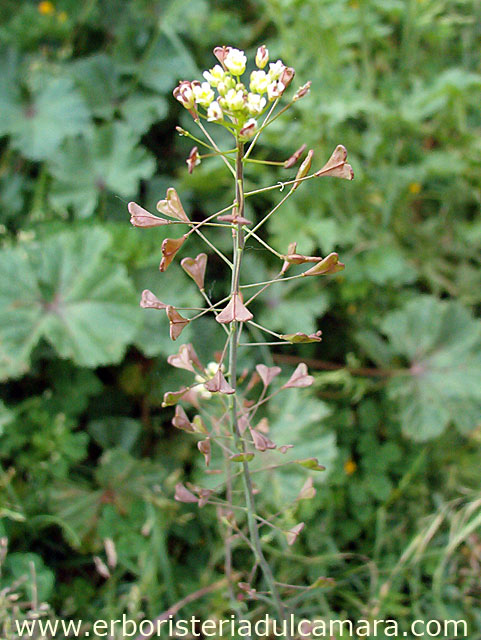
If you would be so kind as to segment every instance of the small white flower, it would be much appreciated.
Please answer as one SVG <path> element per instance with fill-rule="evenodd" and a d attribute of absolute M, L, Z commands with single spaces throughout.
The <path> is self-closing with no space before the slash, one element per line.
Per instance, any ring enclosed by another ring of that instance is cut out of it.
<path fill-rule="evenodd" d="M 257 115 L 261 114 L 266 104 L 266 99 L 257 94 L 253 93 L 249 93 L 247 100 L 247 106 L 248 110 L 251 115 Z"/>
<path fill-rule="evenodd" d="M 223 113 L 221 107 L 217 101 L 213 101 L 209 106 L 207 112 L 207 120 L 211 122 L 218 122 L 223 120 Z"/>
<path fill-rule="evenodd" d="M 211 379 L 217 372 L 219 368 L 219 364 L 214 361 L 210 361 L 207 365 L 206 369 L 207 379 Z M 224 364 L 221 364 L 220 368 L 223 373 L 225 369 L 225 368 Z"/>
<path fill-rule="evenodd" d="M 229 71 L 234 75 L 239 76 L 243 74 L 245 70 L 246 64 L 247 59 L 243 51 L 233 48 L 231 48 L 228 53 L 224 60 L 224 64 Z"/>
<path fill-rule="evenodd" d="M 285 66 L 281 60 L 278 60 L 274 63 L 270 63 L 269 66 L 269 71 L 268 73 L 271 80 L 278 80 L 285 68 Z"/>
<path fill-rule="evenodd" d="M 227 93 L 224 99 L 226 105 L 229 110 L 234 111 L 238 111 L 243 109 L 245 105 L 244 93 L 240 90 L 237 91 L 231 88 Z"/>
<path fill-rule="evenodd" d="M 216 87 L 224 78 L 226 74 L 223 68 L 219 65 L 215 65 L 212 69 L 203 72 L 203 76 L 212 87 Z"/>
<path fill-rule="evenodd" d="M 214 99 L 215 95 L 208 82 L 205 82 L 200 85 L 194 85 L 193 90 L 194 94 L 196 103 L 206 108 L 209 106 Z"/>
<path fill-rule="evenodd" d="M 268 85 L 267 92 L 269 101 L 273 101 L 281 96 L 285 89 L 284 85 L 280 82 L 276 81 Z"/>
<path fill-rule="evenodd" d="M 250 87 L 251 91 L 261 94 L 265 93 L 269 84 L 271 80 L 268 75 L 264 71 L 260 70 L 256 70 L 251 73 L 250 80 Z"/>

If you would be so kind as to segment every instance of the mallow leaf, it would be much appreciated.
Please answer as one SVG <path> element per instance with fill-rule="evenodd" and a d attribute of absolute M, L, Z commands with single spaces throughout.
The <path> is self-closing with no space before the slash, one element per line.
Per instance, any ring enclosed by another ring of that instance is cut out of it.
<path fill-rule="evenodd" d="M 89 433 L 98 445 L 105 449 L 118 447 L 127 451 L 130 451 L 136 442 L 141 432 L 141 425 L 139 421 L 126 417 L 109 416 L 89 422 L 87 429 Z"/>
<path fill-rule="evenodd" d="M 267 436 L 279 446 L 291 444 L 293 448 L 283 455 L 276 452 L 265 452 L 256 456 L 256 463 L 260 468 L 289 461 L 317 458 L 318 462 L 330 471 L 337 455 L 336 436 L 322 423 L 331 413 L 330 408 L 323 402 L 306 394 L 305 389 L 288 389 L 278 396 L 275 402 L 270 403 L 268 416 L 270 428 Z M 309 472 L 297 464 L 287 465 L 270 472 L 256 474 L 256 484 L 262 485 L 274 504 L 285 505 L 296 497 Z M 324 474 L 315 474 L 314 482 L 322 482 Z"/>
<path fill-rule="evenodd" d="M 41 86 L 32 88 L 29 92 L 23 93 L 19 84 L 13 78 L 5 77 L 0 83 L 0 135 L 10 135 L 12 146 L 29 159 L 40 160 L 51 158 L 65 138 L 86 131 L 90 122 L 89 112 L 81 96 L 74 86 L 72 79 L 50 77 Z"/>
<path fill-rule="evenodd" d="M 133 93 L 129 93 L 129 86 L 123 80 L 118 66 L 112 58 L 102 53 L 76 60 L 71 67 L 71 72 L 86 102 L 95 117 L 111 121 L 118 112 L 131 128 L 138 134 L 143 134 L 154 122 L 165 118 L 168 111 L 167 101 L 163 96 L 145 91 L 138 90 Z"/>
<path fill-rule="evenodd" d="M 80 218 L 90 216 L 95 210 L 100 194 L 106 189 L 125 198 L 137 193 L 140 180 L 151 177 L 155 169 L 155 161 L 149 152 L 138 144 L 138 134 L 125 123 L 117 122 L 95 128 L 88 136 L 77 138 L 69 138 L 58 152 L 50 165 L 50 169 L 54 179 L 50 196 L 52 204 L 57 210 L 65 211 L 70 206 Z"/>
<path fill-rule="evenodd" d="M 381 325 L 382 330 L 388 337 L 393 350 L 407 359 L 409 366 L 406 374 L 394 376 L 388 386 L 389 395 L 395 401 L 403 431 L 415 440 L 424 441 L 441 434 L 451 422 L 462 432 L 467 433 L 481 422 L 481 322 L 475 319 L 460 303 L 453 301 L 445 302 L 430 296 L 419 296 L 406 304 L 403 308 L 388 315 Z"/>
<path fill-rule="evenodd" d="M 77 365 L 91 367 L 120 361 L 127 345 L 135 335 L 139 319 L 136 297 L 124 268 L 112 263 L 105 254 L 111 238 L 105 230 L 94 228 L 76 230 L 53 235 L 39 242 L 3 250 L 0 254 L 0 378 L 17 377 L 28 370 L 31 352 L 41 338 L 47 339 L 61 358 L 72 359 Z"/>
<path fill-rule="evenodd" d="M 100 538 L 99 521 L 111 509 L 120 514 L 130 513 L 138 501 L 151 501 L 154 494 L 160 498 L 159 487 L 162 487 L 166 474 L 165 468 L 162 464 L 145 459 L 141 460 L 135 458 L 122 448 L 117 447 L 104 452 L 96 469 L 93 485 L 88 485 L 77 479 L 55 484 L 49 493 L 49 500 L 52 510 L 62 527 L 67 540 L 72 547 L 97 552 L 102 543 Z"/>
<path fill-rule="evenodd" d="M 159 36 L 154 47 L 149 51 L 140 68 L 139 77 L 141 84 L 160 93 L 168 92 L 173 88 L 180 78 L 187 77 L 198 77 L 199 71 L 190 53 L 181 40 L 173 32 L 165 29 Z"/>

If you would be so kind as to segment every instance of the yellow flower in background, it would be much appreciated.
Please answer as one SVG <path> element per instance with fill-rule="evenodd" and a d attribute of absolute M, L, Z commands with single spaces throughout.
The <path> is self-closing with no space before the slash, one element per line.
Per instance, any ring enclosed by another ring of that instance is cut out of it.
<path fill-rule="evenodd" d="M 60 24 L 64 24 L 67 20 L 68 16 L 66 12 L 65 11 L 61 11 L 57 16 L 57 19 Z"/>
<path fill-rule="evenodd" d="M 38 10 L 40 14 L 45 15 L 51 15 L 55 13 L 55 7 L 52 2 L 49 1 L 51 0 L 43 0 L 39 3 L 38 8 Z"/>
<path fill-rule="evenodd" d="M 348 459 L 344 464 L 344 470 L 347 475 L 352 475 L 357 469 L 357 465 L 355 461 L 351 459 Z"/>
<path fill-rule="evenodd" d="M 408 188 L 410 193 L 413 195 L 416 195 L 420 193 L 421 189 L 421 184 L 417 182 L 414 182 L 410 183 Z"/>

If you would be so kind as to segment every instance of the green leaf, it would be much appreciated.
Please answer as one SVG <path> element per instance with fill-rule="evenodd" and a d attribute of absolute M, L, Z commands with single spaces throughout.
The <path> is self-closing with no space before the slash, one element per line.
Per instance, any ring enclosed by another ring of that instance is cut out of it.
<path fill-rule="evenodd" d="M 353 281 L 367 281 L 375 283 L 377 285 L 386 285 L 393 284 L 400 285 L 413 282 L 416 278 L 416 270 L 409 264 L 401 251 L 395 246 L 382 246 L 367 250 L 354 257 L 349 263 L 349 268 L 345 277 Z"/>
<path fill-rule="evenodd" d="M 141 134 L 148 130 L 153 123 L 165 119 L 168 113 L 168 106 L 167 101 L 162 97 L 157 95 L 138 92 L 127 99 L 123 102 L 120 110 L 127 123 L 135 133 Z"/>
<path fill-rule="evenodd" d="M 105 449 L 117 447 L 130 451 L 136 442 L 141 432 L 141 426 L 139 421 L 129 418 L 112 416 L 105 418 L 91 421 L 87 428 L 89 433 L 98 445 Z"/>
<path fill-rule="evenodd" d="M 161 93 L 164 93 L 172 90 L 178 81 L 183 78 L 198 77 L 200 73 L 198 68 L 189 52 L 185 47 L 181 40 L 171 31 L 165 31 L 159 35 L 154 47 L 152 48 L 140 67 L 140 80 L 143 85 Z"/>
<path fill-rule="evenodd" d="M 71 79 L 50 77 L 41 87 L 33 90 L 26 100 L 23 96 L 20 86 L 12 80 L 5 79 L 0 81 L 0 136 L 9 134 L 13 147 L 32 160 L 40 160 L 52 157 L 66 137 L 85 132 L 89 124 L 89 113 L 82 98 L 74 87 Z"/>
<path fill-rule="evenodd" d="M 159 498 L 159 489 L 166 476 L 165 468 L 158 462 L 136 459 L 123 449 L 115 448 L 104 452 L 95 473 L 95 484 L 93 488 L 79 481 L 53 485 L 49 498 L 51 507 L 63 529 L 64 534 L 71 546 L 78 547 L 80 542 L 90 550 L 98 550 L 101 544 L 98 527 L 99 520 L 105 512 L 113 508 L 120 514 L 128 513 L 138 500 L 149 501 L 155 496 Z"/>
<path fill-rule="evenodd" d="M 112 264 L 104 255 L 111 239 L 106 231 L 94 228 L 61 233 L 40 242 L 2 251 L 0 255 L 0 378 L 17 377 L 28 369 L 31 351 L 42 337 L 50 342 L 61 358 L 69 358 L 79 365 L 91 367 L 120 361 L 127 345 L 135 334 L 139 320 L 136 299 L 124 268 Z"/>
<path fill-rule="evenodd" d="M 13 420 L 14 416 L 13 412 L 8 409 L 0 399 L 0 435 L 4 434 L 3 433 L 4 426 L 8 424 Z"/>
<path fill-rule="evenodd" d="M 72 74 L 83 95 L 86 102 L 94 115 L 105 120 L 113 119 L 115 112 L 119 111 L 131 129 L 139 134 L 145 133 L 154 122 L 165 118 L 168 111 L 167 101 L 162 96 L 138 90 L 128 96 L 129 85 L 122 81 L 119 69 L 110 57 L 103 53 L 78 60 L 71 67 Z"/>
<path fill-rule="evenodd" d="M 56 155 L 50 166 L 54 179 L 50 196 L 53 207 L 63 212 L 69 207 L 73 208 L 78 217 L 89 217 L 94 211 L 101 193 L 106 189 L 125 198 L 130 197 L 138 191 L 139 181 L 151 177 L 155 169 L 154 159 L 145 149 L 139 146 L 137 133 L 124 123 L 116 122 L 97 128 L 86 137 L 69 139 Z"/>
<path fill-rule="evenodd" d="M 481 410 L 481 322 L 477 320 L 458 302 L 442 302 L 433 297 L 421 296 L 407 303 L 404 308 L 388 315 L 382 324 L 382 330 L 389 337 L 392 348 L 408 360 L 410 366 L 408 374 L 395 377 L 388 385 L 389 396 L 397 402 L 403 431 L 415 440 L 424 441 L 441 434 L 450 423 L 454 423 L 464 434 L 479 425 Z"/>
<path fill-rule="evenodd" d="M 36 592 L 36 596 L 39 602 L 44 602 L 48 600 L 52 592 L 54 584 L 54 573 L 46 567 L 41 557 L 34 553 L 22 553 L 18 552 L 9 554 L 5 561 L 5 567 L 6 585 L 9 586 L 13 581 L 22 580 L 21 587 L 26 593 L 30 602 L 35 599 L 34 593 Z"/>
<path fill-rule="evenodd" d="M 264 494 L 276 505 L 285 505 L 296 497 L 309 472 L 303 466 L 319 470 L 318 463 L 331 471 L 337 452 L 335 434 L 324 427 L 323 422 L 331 413 L 330 408 L 323 402 L 313 397 L 303 389 L 289 389 L 270 403 L 268 416 L 270 425 L 268 437 L 279 446 L 291 444 L 295 445 L 284 454 L 276 452 L 266 452 L 257 457 L 259 468 L 289 462 L 293 463 L 266 473 L 256 473 L 256 484 L 262 487 Z M 313 474 L 314 482 L 322 482 L 325 474 Z"/>
<path fill-rule="evenodd" d="M 77 60 L 71 65 L 70 70 L 73 77 L 93 115 L 100 118 L 111 119 L 116 108 L 115 102 L 120 95 L 122 86 L 120 82 L 119 72 L 111 58 L 105 54 L 102 53 Z"/>
<path fill-rule="evenodd" d="M 258 316 L 259 323 L 273 330 L 294 333 L 300 331 L 308 334 L 313 333 L 317 330 L 317 319 L 325 314 L 330 305 L 330 295 L 326 290 L 320 291 L 318 284 L 303 283 L 304 287 L 297 287 L 286 285 L 275 285 L 266 290 L 263 304 Z M 292 312 L 294 306 L 297 313 Z"/>
<path fill-rule="evenodd" d="M 354 334 L 355 339 L 361 348 L 369 357 L 374 362 L 380 367 L 388 367 L 393 357 L 393 353 L 388 342 L 383 339 L 379 334 L 373 331 L 367 329 L 359 331 Z"/>

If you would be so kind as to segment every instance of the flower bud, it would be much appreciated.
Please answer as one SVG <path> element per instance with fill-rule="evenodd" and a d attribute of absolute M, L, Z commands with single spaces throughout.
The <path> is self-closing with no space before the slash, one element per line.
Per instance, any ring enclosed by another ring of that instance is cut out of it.
<path fill-rule="evenodd" d="M 257 66 L 259 69 L 263 69 L 266 65 L 269 59 L 269 55 L 268 50 L 265 45 L 261 45 L 257 50 L 255 61 Z"/>
<path fill-rule="evenodd" d="M 300 180 L 299 181 L 295 182 L 293 186 L 293 190 L 297 189 L 300 183 L 301 178 L 302 179 L 307 176 L 310 169 L 312 162 L 312 158 L 315 150 L 310 149 L 306 157 L 300 166 L 298 171 L 296 175 L 296 180 Z"/>
<path fill-rule="evenodd" d="M 304 143 L 301 147 L 296 150 L 284 163 L 284 168 L 290 168 L 294 166 L 297 162 L 306 148 L 306 144 Z"/>
<path fill-rule="evenodd" d="M 220 47 L 215 47 L 213 51 L 214 55 L 225 69 L 224 61 L 229 52 L 231 48 L 229 47 L 224 46 Z"/>
<path fill-rule="evenodd" d="M 250 118 L 244 125 L 239 132 L 239 138 L 245 141 L 251 139 L 255 133 L 257 129 L 257 122 L 254 118 Z"/>
<path fill-rule="evenodd" d="M 293 79 L 295 74 L 295 70 L 291 67 L 285 67 L 281 75 L 279 80 L 284 86 L 286 88 L 289 86 Z"/>
<path fill-rule="evenodd" d="M 193 171 L 196 166 L 197 166 L 201 163 L 201 159 L 199 154 L 198 151 L 198 147 L 194 146 L 191 151 L 186 161 L 187 167 L 188 165 L 188 171 L 191 175 Z"/>
<path fill-rule="evenodd" d="M 311 81 L 308 81 L 305 85 L 301 86 L 296 93 L 293 98 L 293 101 L 296 101 L 300 99 L 306 95 L 309 91 L 311 86 Z"/>
<path fill-rule="evenodd" d="M 224 65 L 233 75 L 238 76 L 242 75 L 245 71 L 247 59 L 243 51 L 234 48 L 230 48 L 227 54 L 224 59 Z"/>
<path fill-rule="evenodd" d="M 176 99 L 187 109 L 192 109 L 195 104 L 195 96 L 192 87 L 192 83 L 188 81 L 181 81 L 178 86 L 174 89 L 173 94 Z"/>

